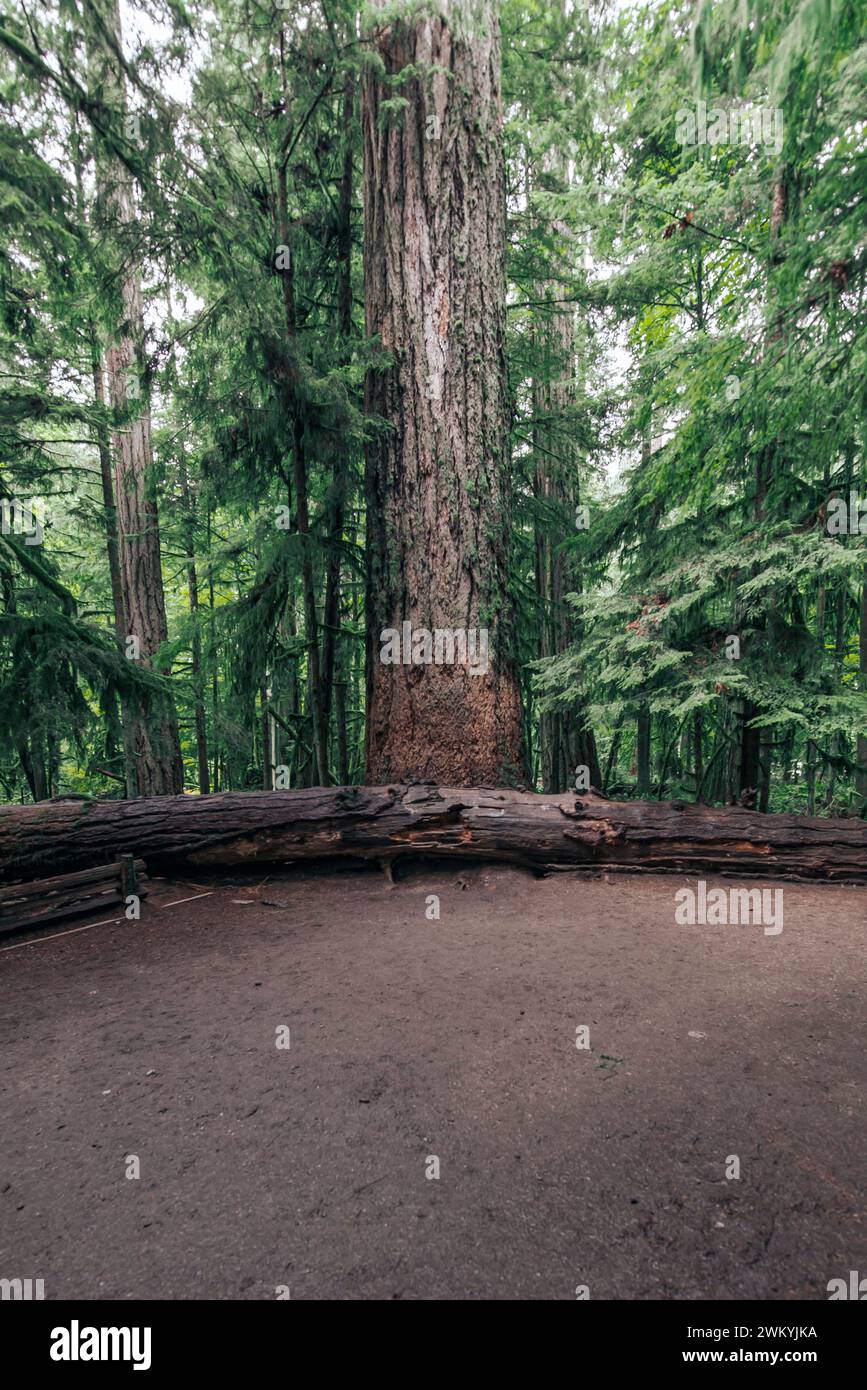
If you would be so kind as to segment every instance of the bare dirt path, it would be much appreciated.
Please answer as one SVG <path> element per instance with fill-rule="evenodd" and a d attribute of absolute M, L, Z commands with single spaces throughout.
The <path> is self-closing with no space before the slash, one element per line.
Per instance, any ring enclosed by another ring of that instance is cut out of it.
<path fill-rule="evenodd" d="M 865 1043 L 867 896 L 862 888 L 784 886 L 785 930 L 767 937 L 759 926 L 677 926 L 674 917 L 677 876 L 554 877 L 538 882 L 516 869 L 417 869 L 392 892 L 377 873 L 301 874 L 225 887 L 179 907 L 159 906 L 215 886 L 160 883 L 138 923 L 122 923 L 0 952 L 0 1276 L 44 1278 L 48 1298 L 273 1298 L 286 1285 L 294 1298 L 573 1298 L 580 1284 L 595 1298 L 826 1298 L 829 1279 L 867 1270 L 867 1047 Z M 440 896 L 440 921 L 426 917 L 427 895 Z M 590 1050 L 576 1049 L 576 1027 L 589 1027 Z M 141 1178 L 126 1178 L 128 1154 L 140 1158 Z M 725 1178 L 730 1155 L 739 1158 L 741 1179 Z M 290 1048 L 275 1046 L 281 1027 L 290 1028 Z"/>

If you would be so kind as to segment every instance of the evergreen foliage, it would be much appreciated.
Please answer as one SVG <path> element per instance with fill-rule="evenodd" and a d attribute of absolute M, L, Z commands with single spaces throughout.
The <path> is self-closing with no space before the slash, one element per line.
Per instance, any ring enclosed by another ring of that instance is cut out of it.
<path fill-rule="evenodd" d="M 865 462 L 867 175 L 863 95 L 867 78 L 867 8 L 862 0 L 667 0 L 624 8 L 550 0 L 503 0 L 502 32 L 508 235 L 508 358 L 512 422 L 512 589 L 516 605 L 528 770 L 539 789 L 564 790 L 581 767 L 611 794 L 756 800 L 763 809 L 867 815 L 867 466 Z M 364 382 L 386 351 L 366 330 L 363 313 L 360 94 L 377 56 L 368 35 L 392 13 L 335 0 L 132 1 L 118 47 L 111 0 L 53 0 L 0 18 L 0 508 L 0 796 L 22 802 L 65 793 L 124 794 L 123 703 L 174 696 L 188 790 L 310 784 L 364 779 L 364 445 L 385 423 L 365 413 Z M 169 639 L 151 670 L 129 660 L 116 621 L 109 558 L 114 522 L 99 455 L 143 411 L 151 415 L 155 459 L 146 487 L 159 512 Z M 123 314 L 122 267 L 133 261 L 141 278 L 146 336 L 143 381 L 125 417 L 94 386 Z M 109 163 L 135 182 L 136 218 L 122 223 L 103 181 Z M 406 70 L 394 75 L 386 119 L 407 120 Z M 691 144 L 682 133 L 703 111 L 722 138 Z"/>

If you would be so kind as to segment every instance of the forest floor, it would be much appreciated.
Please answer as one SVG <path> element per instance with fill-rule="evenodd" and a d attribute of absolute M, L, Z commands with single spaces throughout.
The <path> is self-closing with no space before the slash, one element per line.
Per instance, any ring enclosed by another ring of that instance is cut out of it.
<path fill-rule="evenodd" d="M 674 893 L 689 880 L 678 876 L 533 877 L 515 868 L 416 866 L 390 891 L 378 871 L 286 873 L 244 881 L 155 882 L 140 919 L 0 949 L 0 1277 L 44 1278 L 47 1298 L 272 1298 L 288 1286 L 292 1298 L 575 1298 L 579 1284 L 594 1298 L 827 1298 L 827 1281 L 867 1269 L 866 899 L 863 889 L 785 884 L 783 933 L 767 937 L 759 926 L 676 926 Z M 440 920 L 426 916 L 429 894 L 439 895 Z M 731 1155 L 740 1159 L 740 1179 L 725 1177 Z M 581 1026 L 589 1027 L 589 1051 L 574 1045 Z M 139 1180 L 125 1177 L 132 1154 L 140 1160 Z M 290 1028 L 289 1049 L 276 1045 L 282 1027 Z"/>

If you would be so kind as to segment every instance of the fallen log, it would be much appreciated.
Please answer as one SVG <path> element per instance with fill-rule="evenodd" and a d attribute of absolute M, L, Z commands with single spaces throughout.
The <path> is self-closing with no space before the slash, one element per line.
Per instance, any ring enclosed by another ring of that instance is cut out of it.
<path fill-rule="evenodd" d="M 50 866 L 78 870 L 133 851 L 153 867 L 225 867 L 340 859 L 380 861 L 387 867 L 397 856 L 431 856 L 511 862 L 539 869 L 613 867 L 631 869 L 737 873 L 843 881 L 867 881 L 867 823 L 854 819 L 822 819 L 762 813 L 739 807 L 720 808 L 676 802 L 611 801 L 593 794 L 546 795 L 501 789 L 455 789 L 418 782 L 408 785 L 186 795 L 129 801 L 61 801 L 0 808 L 0 880 L 33 878 Z"/>

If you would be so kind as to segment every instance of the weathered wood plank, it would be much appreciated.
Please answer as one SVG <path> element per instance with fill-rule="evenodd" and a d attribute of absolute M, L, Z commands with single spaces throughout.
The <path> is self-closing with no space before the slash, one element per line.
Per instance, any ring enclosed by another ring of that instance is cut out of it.
<path fill-rule="evenodd" d="M 115 862 L 76 872 L 38 880 L 32 880 L 15 885 L 0 887 L 0 911 L 7 903 L 27 899 L 37 895 L 45 895 L 90 884 L 119 880 L 121 875 L 121 862 Z M 140 859 L 135 861 L 135 868 L 139 873 L 145 870 L 145 862 Z"/>
<path fill-rule="evenodd" d="M 143 882 L 145 865 L 143 860 L 135 860 L 129 855 L 114 863 L 51 878 L 12 885 L 0 889 L 0 935 L 10 932 L 35 928 L 85 914 L 100 914 L 125 903 L 131 891 L 145 897 L 148 891 Z"/>
<path fill-rule="evenodd" d="M 117 891 L 109 891 L 75 901 L 59 907 L 53 907 L 40 912 L 36 911 L 16 917 L 0 917 L 0 936 L 16 931 L 32 930 L 76 917 L 93 914 L 98 917 L 109 911 L 122 907 L 126 898 Z"/>

